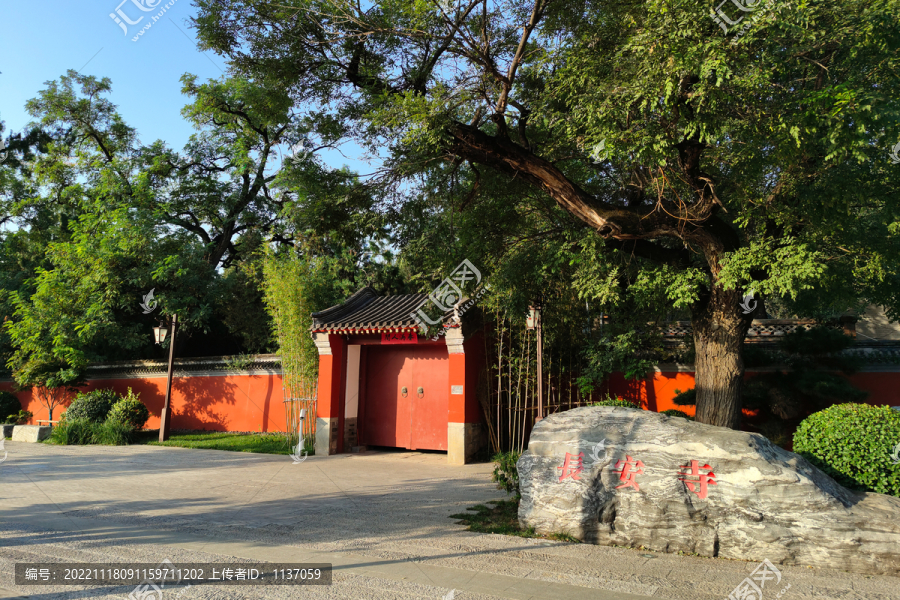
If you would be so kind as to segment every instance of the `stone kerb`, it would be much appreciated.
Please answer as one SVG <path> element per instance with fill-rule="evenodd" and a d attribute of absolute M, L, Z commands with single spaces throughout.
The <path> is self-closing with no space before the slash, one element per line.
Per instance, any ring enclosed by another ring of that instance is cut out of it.
<path fill-rule="evenodd" d="M 520 524 L 542 533 L 566 533 L 589 543 L 646 548 L 657 552 L 691 552 L 706 556 L 824 567 L 878 574 L 900 575 L 900 498 L 871 493 L 856 493 L 844 488 L 800 456 L 777 447 L 760 435 L 695 423 L 682 418 L 617 407 L 585 407 L 550 415 L 535 426 L 527 450 L 518 462 L 522 498 L 519 511 Z"/>
<path fill-rule="evenodd" d="M 16 425 L 13 429 L 12 438 L 11 436 L 12 441 L 30 442 L 32 443 L 41 441 L 49 437 L 51 432 L 51 427 L 47 426 L 23 425 Z"/>

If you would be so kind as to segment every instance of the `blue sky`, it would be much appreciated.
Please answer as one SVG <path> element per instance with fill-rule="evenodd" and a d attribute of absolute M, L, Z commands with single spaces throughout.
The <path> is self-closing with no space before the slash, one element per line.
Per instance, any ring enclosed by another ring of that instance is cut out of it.
<path fill-rule="evenodd" d="M 7 138 L 11 132 L 21 132 L 32 119 L 25 111 L 25 102 L 38 94 L 48 80 L 57 80 L 69 69 L 112 81 L 112 93 L 109 97 L 129 125 L 136 128 L 143 144 L 162 138 L 173 149 L 181 150 L 193 130 L 179 113 L 188 100 L 181 93 L 180 76 L 189 71 L 202 80 L 221 77 L 226 69 L 225 61 L 211 52 L 201 53 L 197 48 L 195 35 L 187 20 L 197 12 L 190 0 L 178 0 L 135 42 L 131 39 L 172 0 L 112 0 L 46 0 L 39 2 L 0 0 L 0 119 L 4 122 L 3 137 Z M 348 160 L 335 151 L 320 157 L 334 166 L 346 164 L 365 173 L 371 168 L 354 160 Z M 118 8 L 130 21 L 140 21 L 134 25 L 126 24 L 128 34 L 109 16 Z M 153 6 L 151 12 L 143 12 L 136 5 Z M 351 158 L 356 154 L 351 147 L 342 149 Z"/>

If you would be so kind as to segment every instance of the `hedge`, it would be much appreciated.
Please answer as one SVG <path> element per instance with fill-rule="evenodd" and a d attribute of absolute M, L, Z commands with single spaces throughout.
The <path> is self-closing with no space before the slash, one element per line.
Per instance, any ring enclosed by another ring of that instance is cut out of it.
<path fill-rule="evenodd" d="M 892 455 L 900 443 L 900 413 L 887 406 L 874 406 L 866 404 L 842 404 L 835 405 L 811 415 L 801 423 L 794 435 L 794 451 L 802 456 L 846 487 L 857 490 L 871 491 L 900 497 L 900 463 L 894 464 Z"/>

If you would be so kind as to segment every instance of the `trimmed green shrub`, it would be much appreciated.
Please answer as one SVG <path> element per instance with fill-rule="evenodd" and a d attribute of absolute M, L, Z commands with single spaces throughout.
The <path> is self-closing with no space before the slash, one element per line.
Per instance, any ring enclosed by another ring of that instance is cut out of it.
<path fill-rule="evenodd" d="M 509 494 L 514 494 L 516 498 L 520 498 L 519 483 L 519 478 L 517 468 L 517 462 L 521 455 L 519 452 L 511 451 L 497 454 L 492 459 L 496 464 L 495 468 L 492 475 L 492 481 L 497 483 L 497 488 L 504 490 Z"/>
<path fill-rule="evenodd" d="M 692 406 L 696 405 L 696 388 L 691 389 L 683 392 L 678 389 L 674 390 L 675 394 L 673 401 L 674 405 L 685 406 Z"/>
<path fill-rule="evenodd" d="M 607 394 L 605 398 L 598 402 L 588 404 L 588 406 L 603 406 L 622 407 L 636 409 L 642 409 L 636 402 L 619 397 L 612 397 Z"/>
<path fill-rule="evenodd" d="M 33 413 L 31 411 L 19 410 L 18 413 L 12 414 L 8 416 L 5 420 L 5 424 L 22 425 L 27 424 L 28 421 L 33 417 Z"/>
<path fill-rule="evenodd" d="M 890 455 L 900 442 L 900 413 L 887 406 L 880 407 L 864 404 L 839 404 L 813 414 L 802 422 L 793 437 L 794 450 L 843 485 L 851 489 L 872 491 L 900 497 L 900 465 L 895 465 Z"/>
<path fill-rule="evenodd" d="M 6 391 L 0 391 L 0 422 L 4 422 L 9 423 L 8 418 L 19 413 L 22 409 L 21 403 L 13 393 Z"/>
<path fill-rule="evenodd" d="M 85 445 L 90 444 L 113 445 L 127 445 L 133 441 L 136 431 L 128 424 L 109 419 L 102 423 L 93 422 L 86 419 L 76 419 L 74 420 L 64 420 L 52 429 L 50 439 L 52 443 L 64 445 Z"/>
<path fill-rule="evenodd" d="M 150 414 L 146 406 L 140 401 L 139 394 L 135 394 L 129 387 L 127 394 L 118 401 L 109 412 L 107 421 L 113 421 L 130 426 L 134 430 L 138 430 L 143 428 L 149 418 Z"/>
<path fill-rule="evenodd" d="M 64 415 L 64 420 L 73 421 L 85 419 L 92 422 L 101 423 L 106 419 L 108 414 L 112 408 L 119 399 L 119 396 L 111 389 L 99 389 L 84 393 L 78 393 L 76 397 L 68 408 Z"/>
<path fill-rule="evenodd" d="M 692 417 L 682 411 L 675 409 L 670 409 L 663 411 L 659 414 L 662 414 L 670 416 L 674 416 L 683 418 L 694 421 L 694 417 Z"/>
<path fill-rule="evenodd" d="M 51 431 L 50 439 L 52 443 L 66 445 L 79 445 L 92 443 L 94 436 L 94 430 L 98 424 L 92 422 L 86 419 L 62 419 Z"/>
<path fill-rule="evenodd" d="M 113 419 L 107 419 L 104 423 L 100 424 L 94 423 L 92 442 L 90 443 L 105 445 L 126 445 L 132 442 L 135 434 L 135 430 L 130 424 Z"/>

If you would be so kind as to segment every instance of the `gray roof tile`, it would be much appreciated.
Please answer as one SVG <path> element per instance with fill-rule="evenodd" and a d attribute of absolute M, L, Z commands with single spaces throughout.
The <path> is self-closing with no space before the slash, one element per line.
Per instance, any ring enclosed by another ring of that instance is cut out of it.
<path fill-rule="evenodd" d="M 315 331 L 327 331 L 365 329 L 377 330 L 382 329 L 412 328 L 418 325 L 411 315 L 427 301 L 427 294 L 414 294 L 390 296 L 380 296 L 369 286 L 355 293 L 343 303 L 313 314 L 313 323 L 311 329 Z"/>

